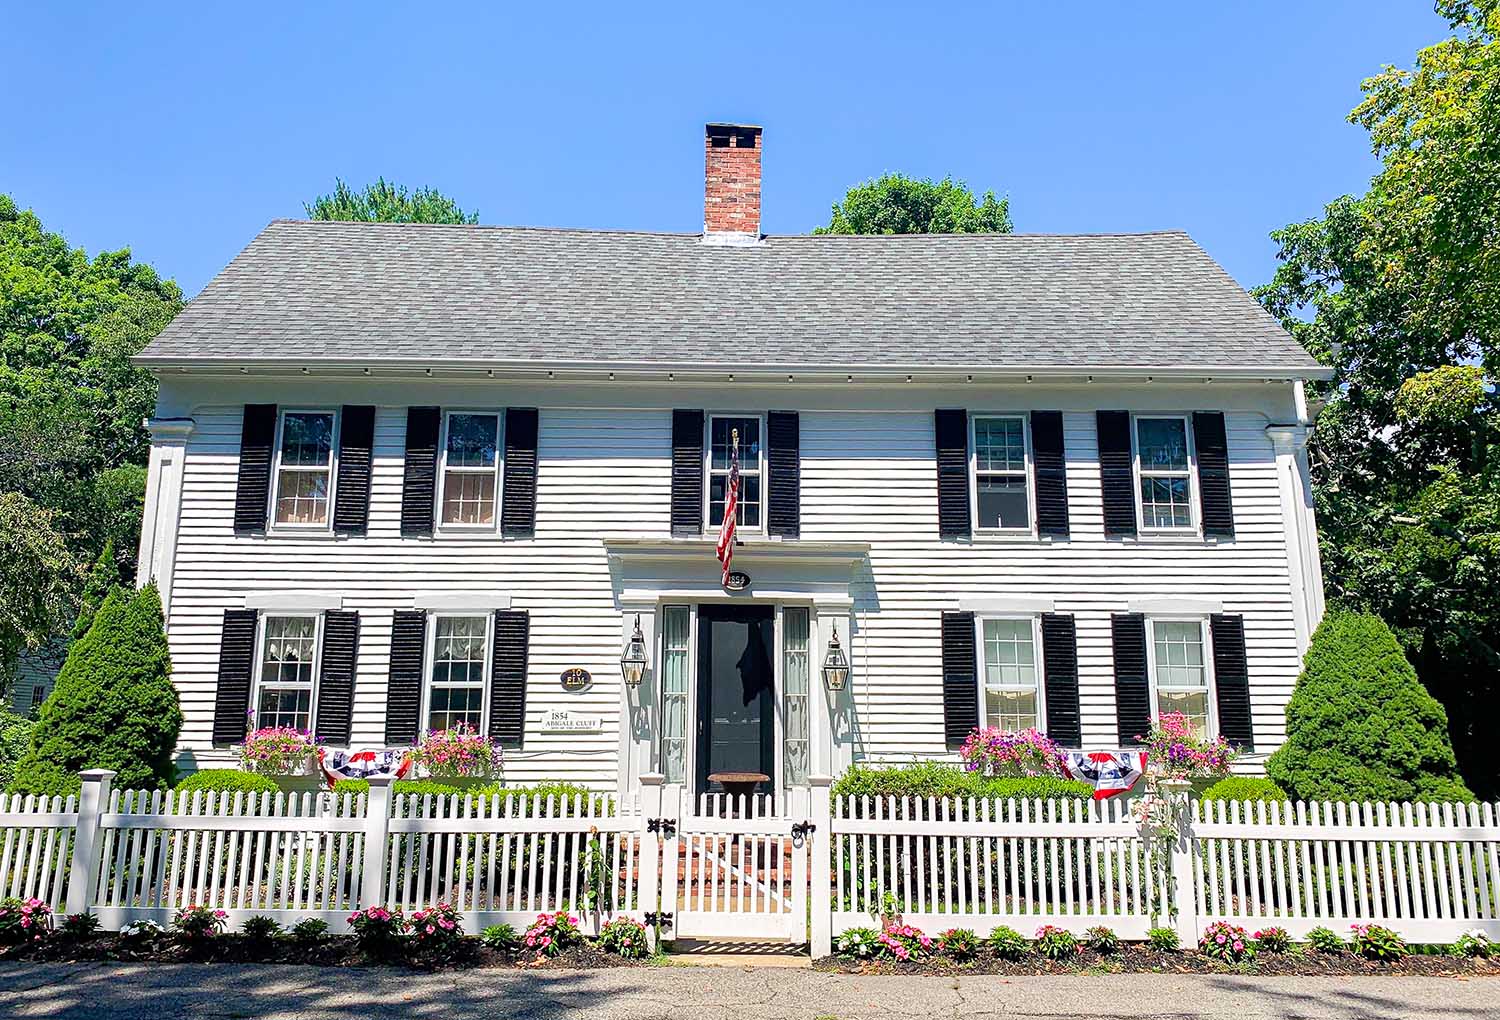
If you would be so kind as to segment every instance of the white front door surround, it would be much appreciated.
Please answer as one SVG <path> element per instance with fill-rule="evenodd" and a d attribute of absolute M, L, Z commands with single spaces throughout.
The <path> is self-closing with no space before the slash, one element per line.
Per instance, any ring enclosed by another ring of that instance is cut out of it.
<path fill-rule="evenodd" d="M 708 604 L 753 604 L 774 609 L 775 768 L 772 783 L 777 805 L 787 804 L 785 690 L 787 610 L 805 608 L 809 616 L 808 651 L 809 752 L 807 774 L 838 774 L 852 761 L 854 731 L 852 690 L 861 680 L 853 671 L 843 692 L 827 691 L 820 671 L 834 629 L 852 662 L 858 639 L 853 627 L 854 583 L 868 559 L 867 543 L 760 540 L 745 541 L 736 547 L 733 567 L 751 576 L 749 588 L 733 593 L 724 589 L 712 539 L 619 538 L 606 541 L 616 601 L 621 613 L 621 648 L 629 640 L 638 619 L 649 652 L 647 669 L 639 689 L 622 688 L 619 789 L 637 788 L 641 775 L 663 771 L 662 742 L 663 613 L 670 607 L 689 616 L 686 740 L 681 775 L 690 790 L 696 773 L 698 699 L 696 635 L 699 607 Z"/>

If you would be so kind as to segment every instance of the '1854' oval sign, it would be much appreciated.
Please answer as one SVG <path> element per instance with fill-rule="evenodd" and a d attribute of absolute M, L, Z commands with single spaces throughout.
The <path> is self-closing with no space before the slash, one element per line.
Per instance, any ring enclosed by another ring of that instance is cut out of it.
<path fill-rule="evenodd" d="M 729 591 L 741 591 L 747 589 L 751 583 L 751 579 L 749 575 L 741 571 L 730 571 L 724 584 L 725 589 Z"/>
<path fill-rule="evenodd" d="M 591 674 L 587 670 L 580 667 L 565 669 L 560 676 L 561 684 L 565 690 L 574 691 L 579 691 L 587 688 L 591 682 Z"/>

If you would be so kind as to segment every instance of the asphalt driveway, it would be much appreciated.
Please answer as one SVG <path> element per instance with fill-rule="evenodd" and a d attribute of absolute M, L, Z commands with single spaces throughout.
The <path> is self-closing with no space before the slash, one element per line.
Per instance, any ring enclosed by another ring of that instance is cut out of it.
<path fill-rule="evenodd" d="M 1275 1018 L 1489 1018 L 1500 1012 L 1500 978 L 1454 979 L 1409 977 L 1313 978 L 1147 975 L 1004 978 L 859 977 L 780 968 L 711 968 L 675 966 L 568 972 L 480 970 L 434 974 L 403 971 L 275 966 L 111 964 L 74 965 L 0 964 L 0 1017 L 117 1020 L 188 1018 L 287 1020 L 508 1017 L 539 1020 L 686 1017 L 705 1020 L 922 1017 L 1007 1018 L 1162 1018 L 1206 1017 L 1239 1020 Z"/>

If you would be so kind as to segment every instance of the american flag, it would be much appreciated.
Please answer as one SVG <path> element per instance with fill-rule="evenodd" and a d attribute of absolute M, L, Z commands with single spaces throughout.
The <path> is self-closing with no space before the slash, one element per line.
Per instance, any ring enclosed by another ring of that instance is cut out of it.
<path fill-rule="evenodd" d="M 721 584 L 727 587 L 731 570 L 736 531 L 736 523 L 740 482 L 738 447 L 738 429 L 733 429 L 731 436 L 730 467 L 726 488 L 724 513 L 716 549 L 718 559 L 722 567 Z"/>

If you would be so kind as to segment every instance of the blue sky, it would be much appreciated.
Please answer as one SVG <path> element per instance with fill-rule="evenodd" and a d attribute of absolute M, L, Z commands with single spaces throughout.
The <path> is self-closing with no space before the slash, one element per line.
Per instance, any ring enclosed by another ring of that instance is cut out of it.
<path fill-rule="evenodd" d="M 732 119 L 765 125 L 764 230 L 801 233 L 822 222 L 849 185 L 887 170 L 960 179 L 1010 196 L 1017 230 L 1048 233 L 1186 228 L 1247 288 L 1274 272 L 1273 228 L 1317 214 L 1329 198 L 1363 189 L 1375 166 L 1362 131 L 1344 122 L 1362 79 L 1389 62 L 1409 67 L 1415 51 L 1447 30 L 1423 0 L 1330 0 L 1246 3 L 903 4 L 583 5 L 183 5 L 3 3 L 7 36 L 0 85 L 13 119 L 0 142 L 0 188 L 88 251 L 126 246 L 194 294 L 271 218 L 303 215 L 302 202 L 330 189 L 335 177 L 435 186 L 479 212 L 483 223 L 696 231 L 701 228 L 703 122 Z"/>

